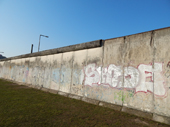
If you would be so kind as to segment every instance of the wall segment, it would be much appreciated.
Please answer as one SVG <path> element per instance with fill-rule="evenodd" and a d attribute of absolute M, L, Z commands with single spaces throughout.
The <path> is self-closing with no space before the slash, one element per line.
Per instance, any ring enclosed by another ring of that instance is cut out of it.
<path fill-rule="evenodd" d="M 169 95 L 170 81 L 170 56 L 168 52 L 170 45 L 170 28 L 166 28 L 164 29 L 156 30 L 138 34 L 117 38 L 109 39 L 104 41 L 102 40 L 65 47 L 57 49 L 54 49 L 32 54 L 28 54 L 6 59 L 0 61 L 0 78 L 7 79 L 18 82 L 32 85 L 36 87 L 41 87 L 56 90 L 78 96 L 92 99 L 120 106 L 154 114 L 152 119 L 169 124 L 170 120 L 159 120 L 160 116 L 170 117 L 170 99 Z M 126 110 L 122 107 L 122 111 Z"/>

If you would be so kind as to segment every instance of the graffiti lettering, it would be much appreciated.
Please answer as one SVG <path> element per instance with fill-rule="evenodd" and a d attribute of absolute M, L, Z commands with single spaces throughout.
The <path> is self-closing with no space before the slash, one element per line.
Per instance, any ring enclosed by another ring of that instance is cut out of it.
<path fill-rule="evenodd" d="M 5 78 L 9 78 L 16 81 L 23 82 L 32 83 L 30 84 L 42 86 L 49 88 L 51 86 L 49 86 L 52 80 L 54 84 L 60 84 L 63 86 L 70 84 L 71 81 L 74 87 L 75 86 L 79 84 L 82 85 L 87 85 L 92 87 L 101 85 L 102 86 L 110 88 L 123 89 L 131 89 L 135 91 L 136 92 L 151 92 L 158 96 L 165 96 L 167 91 L 165 87 L 165 82 L 162 71 L 162 63 L 154 63 L 154 69 L 151 64 L 147 65 L 143 64 L 140 64 L 137 68 L 130 66 L 126 67 L 118 66 L 111 64 L 107 67 L 95 66 L 97 65 L 93 63 L 86 66 L 83 69 L 79 68 L 74 68 L 74 71 L 69 68 L 63 65 L 61 69 L 60 68 L 40 67 L 37 66 L 33 67 L 23 66 L 16 65 L 9 68 L 9 67 L 4 66 L 0 66 L 0 76 Z M 165 73 L 165 77 L 169 74 Z M 167 66 L 169 67 L 169 62 Z"/>
<path fill-rule="evenodd" d="M 98 67 L 94 64 L 90 64 L 86 66 L 85 71 L 85 85 L 94 86 L 99 85 L 108 86 L 114 88 L 121 88 L 132 89 L 132 88 L 136 90 L 136 92 L 148 92 L 148 91 L 152 92 L 156 95 L 160 96 L 164 96 L 166 92 L 164 85 L 164 79 L 161 72 L 162 72 L 162 63 L 155 63 L 154 68 L 153 70 L 152 65 L 149 65 L 141 64 L 136 68 L 130 66 L 124 68 L 124 77 L 123 75 L 123 71 L 121 66 L 117 66 L 113 64 L 109 65 L 109 67 L 105 68 L 102 69 L 102 74 L 100 71 L 101 67 Z M 124 80 L 124 85 L 123 82 L 123 78 Z M 153 83 L 153 79 L 154 81 L 154 86 Z M 100 82 L 101 80 L 101 84 Z"/>

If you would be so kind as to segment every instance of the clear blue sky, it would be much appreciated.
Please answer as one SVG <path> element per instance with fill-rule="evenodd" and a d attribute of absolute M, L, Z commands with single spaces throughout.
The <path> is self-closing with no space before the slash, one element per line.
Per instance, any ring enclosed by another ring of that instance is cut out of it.
<path fill-rule="evenodd" d="M 38 48 L 39 35 L 42 34 L 50 36 L 48 38 L 41 37 L 41 44 L 40 51 L 50 49 L 71 45 L 95 40 L 112 38 L 121 36 L 128 35 L 151 30 L 170 26 L 170 0 L 0 0 L 0 52 L 4 52 L 3 56 L 10 57 L 30 53 L 31 48 L 31 44 L 34 44 L 34 52 L 37 52 Z"/>

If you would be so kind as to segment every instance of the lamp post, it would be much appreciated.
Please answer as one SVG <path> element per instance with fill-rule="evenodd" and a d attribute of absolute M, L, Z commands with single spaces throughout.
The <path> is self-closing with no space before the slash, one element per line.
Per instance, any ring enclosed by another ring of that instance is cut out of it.
<path fill-rule="evenodd" d="M 39 38 L 39 42 L 38 51 L 39 53 L 40 46 L 40 42 L 41 36 L 48 38 L 49 36 L 42 35 L 40 34 Z"/>
<path fill-rule="evenodd" d="M 31 54 L 33 51 L 33 43 L 31 46 Z"/>

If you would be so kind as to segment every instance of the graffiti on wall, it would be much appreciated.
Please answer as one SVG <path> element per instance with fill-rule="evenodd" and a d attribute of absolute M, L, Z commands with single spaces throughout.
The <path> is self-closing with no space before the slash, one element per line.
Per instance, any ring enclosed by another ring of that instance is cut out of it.
<path fill-rule="evenodd" d="M 60 83 L 60 68 L 56 68 L 52 70 L 52 81 L 58 84 Z"/>
<path fill-rule="evenodd" d="M 166 71 L 164 75 L 165 75 L 165 77 L 169 78 L 170 76 L 170 60 L 167 64 L 166 69 Z"/>
<path fill-rule="evenodd" d="M 64 86 L 70 84 L 72 76 L 71 78 L 72 69 L 71 71 L 71 69 L 66 67 L 66 66 L 63 65 L 61 69 L 60 77 L 61 75 L 60 82 L 62 86 Z"/>
<path fill-rule="evenodd" d="M 117 66 L 113 64 L 111 64 L 107 67 L 105 68 L 98 67 L 94 64 L 90 64 L 86 66 L 84 71 L 85 75 L 85 81 L 84 85 L 93 86 L 91 87 L 98 85 L 108 86 L 112 88 L 118 88 L 135 89 L 137 93 L 138 92 L 146 92 L 144 93 L 150 92 L 154 93 L 154 94 L 159 96 L 163 96 L 166 94 L 165 83 L 164 76 L 163 78 L 162 71 L 162 63 L 155 63 L 154 68 L 153 70 L 152 65 L 149 65 L 141 64 L 136 68 L 130 66 L 128 67 L 122 68 L 121 66 Z"/>
<path fill-rule="evenodd" d="M 130 66 L 126 67 L 118 66 L 111 64 L 107 67 L 100 67 L 102 66 L 97 67 L 96 64 L 93 63 L 86 66 L 82 69 L 75 69 L 72 71 L 71 69 L 64 66 L 63 65 L 61 69 L 59 68 L 54 68 L 54 69 L 46 67 L 39 67 L 37 66 L 30 68 L 27 66 L 18 66 L 20 65 L 12 66 L 10 69 L 4 66 L 2 67 L 1 65 L 0 73 L 1 71 L 1 76 L 7 78 L 10 76 L 11 79 L 14 80 L 21 82 L 26 82 L 36 85 L 42 86 L 49 87 L 50 82 L 52 81 L 57 84 L 62 84 L 60 85 L 64 86 L 68 84 L 72 81 L 74 85 L 72 86 L 76 86 L 76 84 L 84 85 L 94 87 L 92 86 L 97 86 L 101 85 L 106 87 L 120 89 L 124 88 L 129 90 L 132 89 L 136 91 L 134 92 L 151 92 L 158 96 L 165 96 L 166 93 L 165 82 L 162 71 L 163 71 L 162 63 L 155 63 L 153 68 L 151 64 L 147 65 L 143 64 L 140 64 L 137 68 Z M 169 63 L 167 66 L 169 67 Z M 47 86 L 45 85 L 48 84 Z"/>

